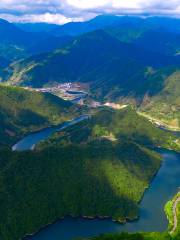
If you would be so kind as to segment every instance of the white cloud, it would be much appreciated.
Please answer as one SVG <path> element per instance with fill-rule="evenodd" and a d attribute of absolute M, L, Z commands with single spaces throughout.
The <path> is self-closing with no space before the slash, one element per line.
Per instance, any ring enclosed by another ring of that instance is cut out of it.
<path fill-rule="evenodd" d="M 6 19 L 14 21 L 43 21 L 59 23 L 59 24 L 71 21 L 83 20 L 88 19 L 96 15 L 105 13 L 128 14 L 133 14 L 144 13 L 160 15 L 169 15 L 180 16 L 180 0 L 0 0 L 0 12 L 1 16 L 5 16 Z"/>
<path fill-rule="evenodd" d="M 74 21 L 83 21 L 83 19 L 81 18 L 70 18 L 63 16 L 65 15 L 59 14 L 43 13 L 45 14 L 27 14 L 20 16 L 18 16 L 10 14 L 0 14 L 0 18 L 6 19 L 7 20 L 11 22 L 45 22 L 50 23 L 63 24 Z"/>
<path fill-rule="evenodd" d="M 100 7 L 110 7 L 113 9 L 137 9 L 152 8 L 157 7 L 157 6 L 161 8 L 170 8 L 176 10 L 180 5 L 180 1 L 178 0 L 66 0 L 67 4 L 72 5 L 70 6 L 76 7 L 82 9 L 90 9 Z"/>
<path fill-rule="evenodd" d="M 68 4 L 74 7 L 82 9 L 91 9 L 95 8 L 104 7 L 110 5 L 112 5 L 112 1 L 110 0 L 93 0 L 89 1 L 85 0 L 87 1 L 83 0 L 67 0 L 67 4 Z"/>

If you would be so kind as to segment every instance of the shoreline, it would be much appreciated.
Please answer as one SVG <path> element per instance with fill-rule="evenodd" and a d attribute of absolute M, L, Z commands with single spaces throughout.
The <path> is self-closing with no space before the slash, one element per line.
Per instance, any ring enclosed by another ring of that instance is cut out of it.
<path fill-rule="evenodd" d="M 109 220 L 118 224 L 123 225 L 127 224 L 128 223 L 132 223 L 138 221 L 139 221 L 140 217 L 139 211 L 140 209 L 140 204 L 142 200 L 143 199 L 145 194 L 148 190 L 150 188 L 151 184 L 157 175 L 159 171 L 162 166 L 162 164 L 163 162 L 161 158 L 161 162 L 159 167 L 155 173 L 152 177 L 151 181 L 149 182 L 149 186 L 145 187 L 144 192 L 142 195 L 142 196 L 138 202 L 138 212 L 137 216 L 136 216 L 132 219 L 131 219 L 127 217 L 123 220 L 116 220 L 109 216 L 80 216 L 74 217 L 73 215 L 69 215 L 62 217 L 60 217 L 53 221 L 43 226 L 38 230 L 33 233 L 28 233 L 21 239 L 19 240 L 28 240 L 28 238 L 34 236 L 38 234 L 42 231 L 49 227 L 49 226 L 57 223 L 69 217 L 73 219 L 82 219 L 91 221 L 96 220 Z M 172 150 L 166 150 L 169 151 L 174 151 Z M 158 153 L 158 154 L 162 155 L 159 153 Z M 161 157 L 162 159 L 162 156 Z"/>
<path fill-rule="evenodd" d="M 125 225 L 127 223 L 131 223 L 135 222 L 139 220 L 140 216 L 138 216 L 133 219 L 127 218 L 123 221 L 113 219 L 112 217 L 106 216 L 94 216 L 96 217 L 88 216 L 79 216 L 75 217 L 71 215 L 66 215 L 68 216 L 61 217 L 56 220 L 49 223 L 45 225 L 38 230 L 32 233 L 28 233 L 22 238 L 19 240 L 28 240 L 29 237 L 35 236 L 50 226 L 55 224 L 66 219 L 66 218 L 70 218 L 75 220 L 79 219 L 92 221 L 95 220 L 99 220 L 103 221 L 105 220 L 109 220 L 116 223 L 121 225 Z"/>
<path fill-rule="evenodd" d="M 70 119 L 65 119 L 61 122 L 57 124 L 48 125 L 41 128 L 41 127 L 33 131 L 28 132 L 22 135 L 21 139 L 17 141 L 11 146 L 11 150 L 14 151 L 20 151 L 17 149 L 15 149 L 17 144 L 23 140 L 25 138 L 31 135 L 40 133 L 42 131 L 46 130 L 51 129 L 57 132 L 63 131 L 65 129 L 70 126 L 71 121 L 73 124 L 73 125 L 78 123 L 79 121 L 75 122 L 75 123 L 72 122 L 77 120 L 80 118 L 85 118 L 81 120 L 80 121 L 82 121 L 86 118 L 89 118 L 90 115 L 84 114 L 85 115 L 81 115 L 77 117 Z M 30 148 L 26 150 L 22 150 L 25 151 L 31 151 L 35 149 L 35 146 L 32 146 L 31 150 Z M 62 126 L 66 124 L 70 124 L 68 125 L 64 127 Z"/>

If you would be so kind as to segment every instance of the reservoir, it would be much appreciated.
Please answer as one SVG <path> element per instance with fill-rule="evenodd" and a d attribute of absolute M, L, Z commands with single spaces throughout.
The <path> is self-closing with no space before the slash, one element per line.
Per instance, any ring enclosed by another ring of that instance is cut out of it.
<path fill-rule="evenodd" d="M 170 200 L 177 192 L 180 185 L 180 154 L 172 151 L 164 150 L 158 150 L 162 156 L 163 160 L 162 165 L 159 171 L 152 182 L 149 189 L 147 189 L 142 200 L 140 204 L 140 216 L 139 220 L 133 222 L 129 222 L 124 225 L 116 223 L 109 219 L 104 220 L 100 219 L 89 220 L 80 218 L 74 219 L 70 217 L 66 217 L 65 219 L 57 221 L 56 223 L 49 225 L 43 229 L 33 236 L 29 236 L 24 239 L 29 240 L 72 240 L 76 239 L 80 237 L 89 237 L 98 235 L 104 233 L 115 233 L 123 231 L 133 232 L 144 231 L 166 231 L 168 224 L 164 211 L 164 207 L 168 200 Z M 31 134 L 23 139 L 15 145 L 13 146 L 13 150 L 21 151 L 24 150 L 33 149 L 34 145 L 40 141 L 49 137 L 53 132 L 60 131 L 69 126 L 83 120 L 89 116 L 82 116 L 75 119 L 70 122 L 67 122 L 58 127 L 45 129 L 37 133 Z"/>

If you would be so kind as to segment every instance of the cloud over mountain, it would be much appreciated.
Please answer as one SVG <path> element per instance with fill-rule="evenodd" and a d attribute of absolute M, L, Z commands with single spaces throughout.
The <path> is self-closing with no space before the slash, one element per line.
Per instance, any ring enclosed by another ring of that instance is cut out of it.
<path fill-rule="evenodd" d="M 180 17 L 180 1 L 178 0 L 125 0 L 30 0 L 0 0 L 0 17 L 5 18 L 10 21 L 41 22 L 50 22 L 59 23 L 59 24 L 71 21 L 81 21 L 86 20 L 95 16 L 99 14 L 111 13 L 116 14 L 141 14 L 164 15 Z"/>

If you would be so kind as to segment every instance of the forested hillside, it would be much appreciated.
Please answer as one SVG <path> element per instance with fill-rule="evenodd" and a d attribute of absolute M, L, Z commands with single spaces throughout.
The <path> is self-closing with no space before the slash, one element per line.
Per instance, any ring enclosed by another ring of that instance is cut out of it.
<path fill-rule="evenodd" d="M 106 82 L 117 80 L 120 77 L 121 82 L 125 82 L 127 78 L 127 71 L 132 69 L 131 75 L 133 79 L 140 73 L 145 74 L 145 70 L 148 66 L 157 67 L 161 67 L 169 65 L 177 64 L 180 62 L 175 57 L 171 57 L 159 54 L 152 53 L 151 51 L 147 51 L 128 43 L 124 43 L 113 37 L 112 37 L 107 33 L 101 30 L 99 30 L 94 32 L 83 35 L 77 38 L 71 43 L 64 48 L 60 49 L 48 54 L 38 55 L 12 65 L 7 71 L 7 75 L 6 77 L 12 84 L 27 85 L 38 87 L 48 84 L 55 82 L 67 82 L 71 81 L 80 82 L 96 82 L 102 79 L 100 77 L 97 79 L 96 75 L 102 75 Z M 109 74 L 111 77 L 109 80 Z"/>
<path fill-rule="evenodd" d="M 153 84 L 161 84 L 161 88 L 159 92 L 157 94 L 151 95 L 150 94 L 145 96 L 143 103 L 141 105 L 140 109 L 147 114 L 148 114 L 153 117 L 160 120 L 166 124 L 175 128 L 180 128 L 180 69 L 178 68 L 179 69 L 170 70 L 169 72 L 166 70 L 159 72 L 159 83 L 156 77 L 156 83 Z"/>
<path fill-rule="evenodd" d="M 144 35 L 138 36 L 142 34 L 140 29 L 134 33 L 127 29 L 116 28 L 122 33 L 117 32 L 112 28 L 110 33 L 100 30 L 83 35 L 78 37 L 63 48 L 58 49 L 52 53 L 38 55 L 11 65 L 3 71 L 2 78 L 5 82 L 7 79 L 10 84 L 26 86 L 39 87 L 65 82 L 75 82 L 86 83 L 89 89 L 90 96 L 99 101 L 104 101 L 133 104 L 150 115 L 165 122 L 170 125 L 179 128 L 179 79 L 179 58 L 174 56 L 177 53 L 170 53 L 168 47 L 174 46 L 177 52 L 180 45 L 178 38 L 172 34 L 169 38 L 163 37 L 165 33 L 159 32 L 160 36 L 155 33 L 151 36 L 157 36 L 156 43 L 160 37 L 165 41 L 162 48 L 166 48 L 167 52 L 163 51 L 158 53 L 159 47 L 153 51 L 148 46 L 149 42 L 146 41 L 150 38 Z M 139 46 L 132 37 L 131 34 L 136 38 L 141 39 Z M 131 39 L 131 43 L 124 39 L 123 36 L 128 39 Z M 141 40 L 146 46 L 142 47 Z"/>
<path fill-rule="evenodd" d="M 0 162 L 1 166 L 0 176 L 3 187 L 0 190 L 1 203 L 0 208 L 2 215 L 0 222 L 0 237 L 5 240 L 18 239 L 27 233 L 31 233 L 39 229 L 40 227 L 61 217 L 69 215 L 76 216 L 109 216 L 118 221 L 124 221 L 127 219 L 135 219 L 138 215 L 138 205 L 143 195 L 144 191 L 147 187 L 159 168 L 161 163 L 160 155 L 148 148 L 159 145 L 172 148 L 175 147 L 174 142 L 175 138 L 170 134 L 156 128 L 144 118 L 137 115 L 133 110 L 129 109 L 121 111 L 114 111 L 106 109 L 96 113 L 92 118 L 72 127 L 63 133 L 56 134 L 48 141 L 40 145 L 36 151 L 32 152 L 11 152 L 6 148 L 1 148 Z"/>
<path fill-rule="evenodd" d="M 57 97 L 50 94 L 45 94 L 32 91 L 25 90 L 21 88 L 17 87 L 8 87 L 0 85 L 0 140 L 0 144 L 8 144 L 13 143 L 21 136 L 30 131 L 34 131 L 52 124 L 57 124 L 68 119 L 70 119 L 74 116 L 79 114 L 78 107 L 73 106 L 70 102 L 65 101 Z"/>
<path fill-rule="evenodd" d="M 162 161 L 159 148 L 180 152 L 180 140 L 177 135 L 162 129 L 164 125 L 167 129 L 180 130 L 180 20 L 175 18 L 155 17 L 123 17 L 108 15 L 104 15 L 85 22 L 73 22 L 62 25 L 39 23 L 22 23 L 14 24 L 0 18 L 0 214 L 0 240 L 20 240 L 27 234 L 32 234 L 44 226 L 66 216 L 96 218 L 109 218 L 120 223 L 137 219 L 139 215 L 139 205 L 146 190 L 161 167 Z M 56 125 L 84 114 L 88 114 L 88 118 L 53 134 L 50 138 L 40 143 L 31 151 L 13 152 L 11 147 L 24 136 L 52 125 Z M 171 236 L 167 231 L 163 233 L 133 233 L 110 234 L 91 238 L 93 240 L 179 240 L 179 216 L 180 208 L 178 204 L 177 209 L 178 224 L 176 231 Z M 42 91 L 49 91 L 66 99 L 66 94 L 81 98 L 83 106 L 77 105 L 49 93 L 40 93 L 37 88 L 47 88 Z M 170 223 L 168 231 L 172 229 L 173 223 L 172 211 L 174 199 L 166 205 L 166 210 Z M 38 6 L 44 3 L 38 1 Z"/>

